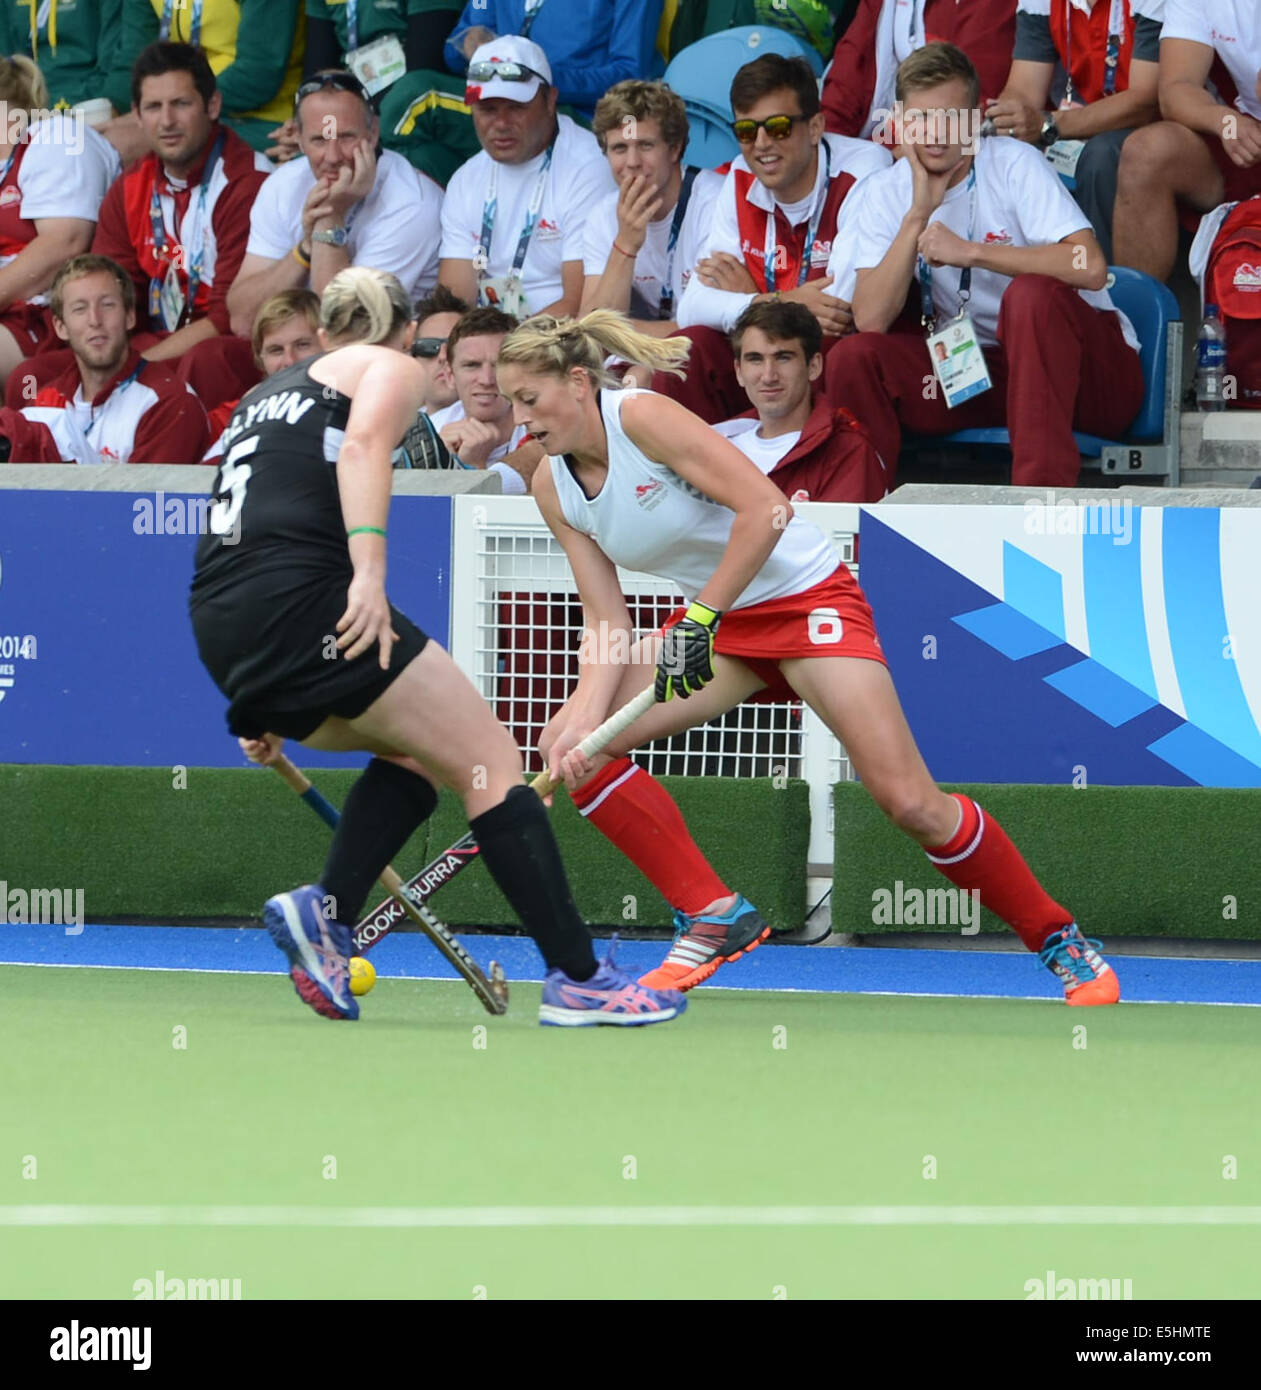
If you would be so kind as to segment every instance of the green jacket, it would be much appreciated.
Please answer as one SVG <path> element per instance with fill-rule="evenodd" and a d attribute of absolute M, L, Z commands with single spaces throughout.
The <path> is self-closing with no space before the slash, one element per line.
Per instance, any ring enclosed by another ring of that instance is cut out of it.
<path fill-rule="evenodd" d="M 407 19 L 411 15 L 446 9 L 458 12 L 461 7 L 458 0 L 358 0 L 357 11 L 358 39 L 360 48 L 385 34 L 395 34 L 403 42 L 407 29 Z M 333 23 L 342 54 L 349 49 L 347 0 L 306 0 L 306 13 L 309 20 L 328 20 Z"/>
<path fill-rule="evenodd" d="M 669 54 L 671 58 L 683 48 L 703 37 L 728 28 L 752 25 L 769 25 L 793 32 L 816 48 L 825 63 L 831 59 L 834 42 L 834 19 L 853 7 L 844 0 L 679 0 L 679 5 L 669 36 Z"/>
<path fill-rule="evenodd" d="M 44 22 L 32 29 L 32 22 L 45 7 L 39 0 L 0 0 L 0 53 L 27 53 L 38 63 L 47 82 L 53 107 L 67 105 L 107 95 L 107 77 L 114 65 L 121 32 L 122 0 L 47 0 Z"/>

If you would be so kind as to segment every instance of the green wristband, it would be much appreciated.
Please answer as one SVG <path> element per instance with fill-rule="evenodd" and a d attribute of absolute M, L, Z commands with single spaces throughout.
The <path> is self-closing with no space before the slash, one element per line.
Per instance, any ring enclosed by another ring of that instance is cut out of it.
<path fill-rule="evenodd" d="M 387 533 L 384 529 L 371 526 L 360 526 L 347 531 L 347 538 L 363 533 L 378 535 L 385 538 Z"/>

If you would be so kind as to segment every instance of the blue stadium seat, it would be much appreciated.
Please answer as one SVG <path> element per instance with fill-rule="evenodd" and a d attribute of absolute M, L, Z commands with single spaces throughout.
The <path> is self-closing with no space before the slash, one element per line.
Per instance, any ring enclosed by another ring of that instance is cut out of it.
<path fill-rule="evenodd" d="M 742 26 L 710 34 L 678 52 L 668 66 L 663 79 L 684 101 L 693 132 L 684 157 L 687 163 L 710 169 L 735 157 L 740 148 L 727 127 L 733 118 L 728 95 L 731 81 L 740 67 L 771 51 L 787 57 L 805 57 L 818 77 L 822 65 L 818 54 L 787 32 L 762 26 Z"/>
<path fill-rule="evenodd" d="M 1112 474 L 1162 476 L 1175 486 L 1179 479 L 1181 335 L 1182 329 L 1180 307 L 1168 286 L 1141 272 L 1125 267 L 1110 267 L 1108 289 L 1117 307 L 1127 315 L 1140 341 L 1140 356 L 1146 388 L 1142 406 L 1123 440 L 1108 440 L 1076 431 L 1074 436 L 1084 461 L 1098 461 L 1103 472 Z M 944 437 L 941 442 L 1010 447 L 1010 437 L 1005 427 L 961 430 Z"/>

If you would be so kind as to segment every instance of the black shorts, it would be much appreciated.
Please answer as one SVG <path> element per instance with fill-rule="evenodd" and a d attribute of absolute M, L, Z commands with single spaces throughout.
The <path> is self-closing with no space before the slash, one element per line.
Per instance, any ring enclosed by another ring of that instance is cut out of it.
<path fill-rule="evenodd" d="M 378 643 L 350 662 L 336 648 L 336 625 L 346 608 L 347 581 L 340 579 L 279 595 L 256 583 L 196 604 L 191 614 L 201 660 L 228 701 L 227 729 L 238 737 L 255 738 L 266 732 L 300 741 L 310 736 L 328 716 L 356 719 L 378 698 L 424 648 L 429 639 L 409 618 L 391 605 L 391 620 L 399 639 L 392 647 L 389 668 L 381 670 Z"/>

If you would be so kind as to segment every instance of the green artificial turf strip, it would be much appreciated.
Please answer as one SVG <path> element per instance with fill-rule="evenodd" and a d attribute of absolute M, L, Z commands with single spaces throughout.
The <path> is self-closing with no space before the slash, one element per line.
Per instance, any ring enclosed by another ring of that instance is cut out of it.
<path fill-rule="evenodd" d="M 317 879 L 331 833 L 277 776 L 262 769 L 160 769 L 0 765 L 0 875 L 13 887 L 82 887 L 88 920 L 145 918 L 172 921 L 257 916 L 265 899 L 278 891 Z M 715 869 L 749 897 L 776 930 L 794 929 L 804 923 L 809 822 L 807 785 L 799 780 L 662 778 Z M 618 850 L 581 818 L 563 791 L 556 795 L 552 818 L 578 908 L 590 923 L 624 929 L 669 926 L 672 913 L 662 898 Z M 435 897 L 433 910 L 453 925 L 516 926 L 516 921 L 483 866 L 475 866 Z M 444 793 L 437 811 L 393 861 L 405 878 L 466 834 L 469 827 L 455 798 Z M 319 770 L 311 778 L 333 804 L 340 807 L 358 771 Z"/>
<path fill-rule="evenodd" d="M 536 987 L 516 985 L 509 1017 L 488 1019 L 462 984 L 381 979 L 357 1024 L 325 1023 L 301 1007 L 283 977 L 0 966 L 3 1053 L 9 1059 L 0 1204 L 276 1204 L 314 1206 L 1057 1204 L 1258 1205 L 1255 1019 L 1247 1009 L 1129 1005 L 1099 1012 L 1031 1002 L 698 991 L 681 1021 L 640 1030 L 543 1030 L 535 1024 Z M 1054 1268 L 1063 1277 L 1132 1279 L 1135 1298 L 1261 1296 L 1254 1228 L 1009 1228 L 382 1230 L 4 1228 L 0 1296 L 130 1297 L 137 1278 L 242 1278 L 246 1297 L 471 1297 L 480 1285 L 493 1297 L 765 1297 L 973 1297 L 1024 1298 L 1024 1282 Z M 1239 1178 L 1223 1178 L 1225 1155 L 1238 1156 Z M 39 1163 L 35 1181 L 21 1177 L 27 1154 Z M 174 1028 L 186 1028 L 187 1048 L 173 1048 Z"/>
<path fill-rule="evenodd" d="M 1261 857 L 1257 856 L 1255 828 L 1261 815 L 1261 791 L 1205 788 L 1087 787 L 958 784 L 945 787 L 972 795 L 1002 825 L 1050 895 L 1075 913 L 1086 935 L 1255 940 L 1261 938 Z M 906 889 L 937 889 L 950 886 L 913 841 L 891 825 L 860 784 L 845 781 L 834 786 L 835 858 L 832 907 L 833 930 L 860 934 L 943 930 L 913 922 L 884 924 L 874 919 L 875 892 L 893 893 L 899 879 Z M 1006 931 L 1003 923 L 983 909 L 981 931 Z"/>

